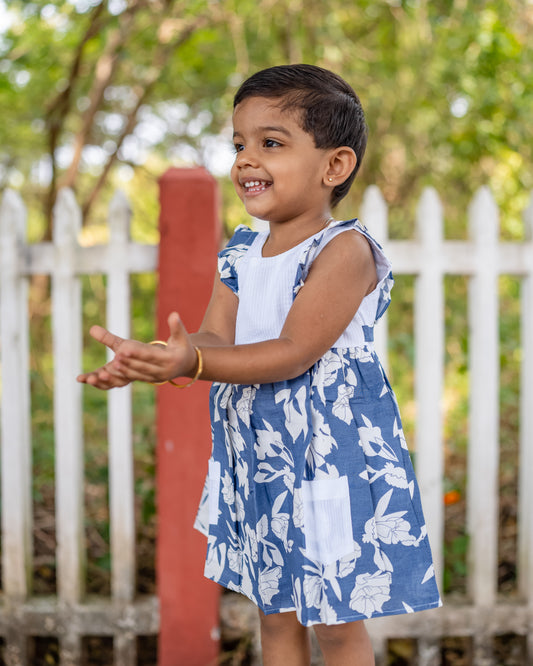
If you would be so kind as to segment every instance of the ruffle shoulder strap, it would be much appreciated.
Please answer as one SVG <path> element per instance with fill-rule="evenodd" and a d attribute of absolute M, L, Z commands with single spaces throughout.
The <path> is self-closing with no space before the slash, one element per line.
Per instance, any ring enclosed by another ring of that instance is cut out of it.
<path fill-rule="evenodd" d="M 256 237 L 258 233 L 251 230 L 245 225 L 239 225 L 235 230 L 234 234 L 224 249 L 218 255 L 218 269 L 221 281 L 229 287 L 232 291 L 238 295 L 238 265 L 241 259 L 246 253 Z"/>
<path fill-rule="evenodd" d="M 376 289 L 379 293 L 375 317 L 376 321 L 383 315 L 390 302 L 390 294 L 394 281 L 391 270 L 391 265 L 378 242 L 369 234 L 365 226 L 357 219 L 334 222 L 326 227 L 323 232 L 315 236 L 311 242 L 304 248 L 299 260 L 293 289 L 293 293 L 295 297 L 303 285 L 313 262 L 325 246 L 338 234 L 348 230 L 353 229 L 365 236 L 369 242 L 374 256 L 378 278 L 378 284 Z"/>

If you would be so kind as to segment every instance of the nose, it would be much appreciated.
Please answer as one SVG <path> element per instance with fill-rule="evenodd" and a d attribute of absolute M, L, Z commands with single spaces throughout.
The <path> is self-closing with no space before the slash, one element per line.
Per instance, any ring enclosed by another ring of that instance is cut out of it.
<path fill-rule="evenodd" d="M 241 168 L 249 166 L 254 167 L 258 165 L 258 161 L 257 156 L 254 152 L 252 148 L 246 147 L 236 153 L 235 166 Z"/>

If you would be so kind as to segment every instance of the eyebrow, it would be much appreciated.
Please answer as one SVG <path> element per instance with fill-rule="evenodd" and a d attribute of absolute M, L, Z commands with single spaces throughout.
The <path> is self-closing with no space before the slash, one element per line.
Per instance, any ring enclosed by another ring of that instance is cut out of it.
<path fill-rule="evenodd" d="M 281 126 L 263 126 L 256 129 L 260 132 L 278 132 L 285 135 L 289 137 L 292 136 L 290 131 L 285 128 Z M 242 136 L 240 132 L 234 130 L 233 137 Z"/>

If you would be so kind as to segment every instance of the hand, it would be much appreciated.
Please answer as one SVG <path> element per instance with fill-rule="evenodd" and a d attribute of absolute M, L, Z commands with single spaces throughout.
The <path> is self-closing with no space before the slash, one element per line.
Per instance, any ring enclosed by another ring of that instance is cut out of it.
<path fill-rule="evenodd" d="M 178 314 L 174 312 L 168 318 L 170 333 L 166 346 L 148 344 L 122 338 L 113 334 L 101 326 L 93 326 L 90 331 L 91 336 L 116 353 L 114 359 L 98 369 L 78 376 L 77 381 L 89 384 L 103 390 L 126 385 L 134 380 L 153 383 L 162 382 L 181 376 L 194 375 L 197 359 L 196 353 L 185 328 L 180 319 Z"/>
<path fill-rule="evenodd" d="M 76 378 L 78 382 L 85 383 L 100 389 L 105 390 L 113 388 L 125 386 L 130 383 L 130 380 L 115 373 L 112 369 L 112 362 L 110 362 L 95 370 L 80 375 Z"/>

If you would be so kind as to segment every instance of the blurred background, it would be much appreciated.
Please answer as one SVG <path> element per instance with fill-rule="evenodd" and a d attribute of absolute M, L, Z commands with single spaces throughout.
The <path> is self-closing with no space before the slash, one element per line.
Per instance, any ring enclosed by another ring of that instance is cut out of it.
<path fill-rule="evenodd" d="M 353 211 L 366 184 L 377 184 L 395 210 L 395 234 L 408 236 L 407 214 L 424 185 L 433 184 L 446 200 L 446 217 L 450 232 L 458 233 L 466 204 L 479 184 L 489 184 L 502 210 L 505 234 L 520 235 L 519 217 L 532 183 L 531 110 L 533 106 L 533 2 L 526 0 L 435 0 L 345 1 L 277 0 L 107 0 L 18 1 L 0 2 L 0 185 L 20 188 L 31 209 L 31 234 L 37 239 L 45 235 L 57 189 L 65 185 L 75 188 L 88 225 L 97 225 L 98 214 L 117 185 L 132 195 L 139 229 L 155 225 L 154 182 L 168 165 L 203 164 L 221 179 L 225 195 L 224 219 L 231 225 L 244 214 L 229 193 L 226 178 L 231 159 L 230 113 L 233 93 L 245 77 L 266 66 L 290 62 L 307 62 L 330 68 L 347 78 L 362 99 L 370 128 L 369 147 L 358 183 L 344 209 Z"/>
<path fill-rule="evenodd" d="M 417 204 L 424 186 L 435 186 L 444 207 L 446 238 L 467 238 L 467 207 L 479 185 L 489 185 L 500 211 L 501 240 L 524 240 L 523 214 L 533 187 L 533 0 L 328 0 L 52 0 L 0 1 L 0 192 L 8 187 L 20 191 L 28 210 L 28 241 L 50 240 L 53 207 L 60 187 L 72 187 L 83 210 L 83 244 L 107 242 L 107 207 L 116 187 L 125 191 L 133 208 L 132 237 L 141 243 L 158 243 L 158 179 L 169 166 L 203 165 L 217 177 L 222 195 L 222 217 L 227 236 L 237 223 L 250 221 L 232 189 L 228 174 L 232 160 L 231 123 L 232 98 L 239 84 L 252 72 L 267 66 L 292 62 L 312 63 L 337 71 L 355 88 L 367 113 L 369 143 L 363 166 L 351 192 L 336 212 L 337 217 L 356 217 L 366 186 L 378 185 L 389 207 L 390 238 L 412 238 Z M 446 277 L 445 461 L 445 593 L 465 595 L 467 537 L 464 524 L 464 505 L 468 383 L 467 278 Z M 51 348 L 49 277 L 33 276 L 30 289 L 32 399 L 35 593 L 49 594 L 55 591 L 54 464 L 52 411 L 53 363 Z M 512 595 L 516 588 L 516 527 L 520 337 L 519 278 L 500 277 L 500 336 L 501 362 L 499 591 Z M 86 523 L 88 558 L 88 593 L 109 594 L 109 520 L 107 502 L 106 398 L 94 391 L 85 391 Z M 155 526 L 153 389 L 148 386 L 134 386 L 134 415 L 138 541 L 138 592 L 153 592 Z M 407 437 L 416 459 L 414 432 L 412 303 L 414 278 L 399 275 L 389 322 L 390 372 L 403 412 Z M 133 335 L 142 339 L 154 338 L 155 275 L 133 275 Z M 105 279 L 100 276 L 84 277 L 84 330 L 102 320 L 105 309 Z M 104 361 L 103 353 L 86 341 L 86 368 Z"/>

